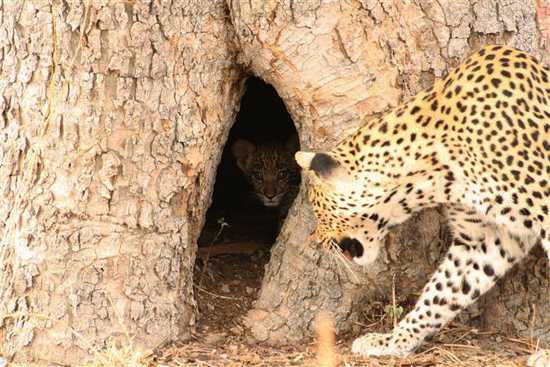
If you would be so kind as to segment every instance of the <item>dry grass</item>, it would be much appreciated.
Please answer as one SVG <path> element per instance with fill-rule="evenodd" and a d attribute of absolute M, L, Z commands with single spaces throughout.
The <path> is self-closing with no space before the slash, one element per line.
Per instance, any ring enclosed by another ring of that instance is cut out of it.
<path fill-rule="evenodd" d="M 216 279 L 205 278 L 203 288 L 198 288 L 197 298 L 201 306 L 209 305 L 215 308 L 204 313 L 198 324 L 202 328 L 187 341 L 174 343 L 152 351 L 143 351 L 136 346 L 123 324 L 123 318 L 113 309 L 114 320 L 126 334 L 120 343 L 110 342 L 100 351 L 87 342 L 84 336 L 74 333 L 88 348 L 94 360 L 81 366 L 90 367 L 143 367 L 147 366 L 180 367 L 238 367 L 242 366 L 259 367 L 290 366 L 339 367 L 388 367 L 392 366 L 415 367 L 442 366 L 481 367 L 494 366 L 513 367 L 526 366 L 527 358 L 539 348 L 535 339 L 516 339 L 488 332 L 481 332 L 474 328 L 454 324 L 442 331 L 416 354 L 407 358 L 362 358 L 350 353 L 351 342 L 356 335 L 335 336 L 333 319 L 327 314 L 318 315 L 316 326 L 316 341 L 306 342 L 284 347 L 274 347 L 247 341 L 247 334 L 233 330 L 240 322 L 238 317 L 250 309 L 250 300 L 255 299 L 255 294 L 244 291 L 245 285 L 255 289 L 260 288 L 254 273 L 262 268 L 262 263 L 250 263 L 245 267 L 240 262 L 228 267 L 228 262 L 211 259 L 210 265 L 215 271 L 222 264 L 226 267 L 225 273 L 240 275 L 238 284 L 231 283 L 232 278 L 221 277 L 224 273 L 215 272 Z M 375 304 L 364 316 L 364 324 L 357 324 L 359 333 L 389 331 L 399 317 L 401 304 L 394 295 L 389 305 Z M 222 284 L 231 284 L 231 297 L 223 294 Z"/>
<path fill-rule="evenodd" d="M 228 337 L 216 344 L 206 344 L 204 335 L 195 335 L 192 341 L 174 344 L 152 355 L 149 360 L 150 366 L 222 367 L 253 366 L 258 367 L 285 366 L 354 367 L 364 366 L 375 367 L 387 367 L 391 366 L 412 367 L 443 366 L 485 367 L 490 366 L 515 367 L 526 366 L 527 357 L 536 351 L 537 346 L 528 340 L 500 337 L 492 333 L 480 332 L 475 329 L 464 327 L 456 327 L 444 330 L 438 340 L 427 344 L 421 351 L 411 357 L 401 358 L 362 358 L 350 353 L 351 337 L 335 342 L 332 320 L 325 315 L 318 317 L 317 329 L 318 341 L 289 347 L 273 347 L 256 344 L 249 345 L 240 337 Z"/>
<path fill-rule="evenodd" d="M 115 341 L 109 343 L 106 349 L 102 351 L 94 351 L 94 361 L 83 365 L 83 367 L 145 367 L 153 365 L 151 359 L 152 353 L 150 352 L 145 352 L 138 350 L 131 344 L 119 346 Z"/>
<path fill-rule="evenodd" d="M 236 367 L 244 366 L 257 367 L 290 366 L 343 367 L 388 367 L 392 366 L 409 367 L 427 367 L 432 366 L 451 367 L 486 367 L 490 366 L 509 367 L 525 367 L 529 356 L 539 349 L 539 344 L 531 340 L 505 337 L 489 332 L 480 332 L 472 327 L 456 326 L 444 330 L 437 336 L 437 340 L 427 343 L 422 350 L 410 357 L 400 358 L 364 358 L 351 354 L 350 349 L 352 337 L 348 335 L 337 340 L 334 331 L 334 320 L 326 313 L 321 313 L 316 320 L 316 341 L 283 347 L 274 347 L 253 343 L 247 343 L 245 335 L 230 335 L 209 342 L 208 334 L 194 334 L 189 341 L 174 343 L 154 351 L 143 351 L 135 347 L 128 335 L 122 343 L 110 342 L 104 350 L 98 350 L 89 345 L 94 357 L 94 361 L 81 365 L 85 367 Z M 74 334 L 86 343 L 85 337 Z"/>
<path fill-rule="evenodd" d="M 226 367 L 250 366 L 255 367 L 290 366 L 341 367 L 355 367 L 366 366 L 379 367 L 400 366 L 404 367 L 451 366 L 483 367 L 490 366 L 502 366 L 513 367 L 526 366 L 527 357 L 537 350 L 536 340 L 507 338 L 490 332 L 481 332 L 475 328 L 454 324 L 442 331 L 416 354 L 407 358 L 363 358 L 352 354 L 349 347 L 357 333 L 376 332 L 390 329 L 407 306 L 399 302 L 394 294 L 389 305 L 375 304 L 362 318 L 365 324 L 357 324 L 356 334 L 335 336 L 333 319 L 326 314 L 319 315 L 316 324 L 316 340 L 283 347 L 274 347 L 248 341 L 246 333 L 232 330 L 239 329 L 240 318 L 250 307 L 249 301 L 256 298 L 255 293 L 249 294 L 243 290 L 245 285 L 255 289 L 260 288 L 253 273 L 263 268 L 262 263 L 252 262 L 243 264 L 214 258 L 209 263 L 215 279 L 205 277 L 202 287 L 198 289 L 197 297 L 202 318 L 198 320 L 199 330 L 187 341 L 174 343 L 148 354 L 132 352 L 132 348 L 117 349 L 113 348 L 97 357 L 98 361 L 87 366 L 107 366 Z M 231 293 L 223 293 L 223 284 L 231 284 Z M 238 285 L 234 284 L 232 274 L 239 274 Z M 237 305 L 243 306 L 241 310 Z"/>

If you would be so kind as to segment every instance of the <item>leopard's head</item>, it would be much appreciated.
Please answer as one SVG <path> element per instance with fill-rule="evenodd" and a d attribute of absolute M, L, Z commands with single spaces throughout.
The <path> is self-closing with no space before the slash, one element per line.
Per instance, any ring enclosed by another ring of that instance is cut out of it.
<path fill-rule="evenodd" d="M 251 185 L 255 195 L 264 206 L 269 207 L 280 207 L 284 197 L 291 192 L 299 180 L 299 169 L 294 160 L 293 155 L 298 148 L 298 142 L 297 137 L 292 136 L 286 143 L 277 143 L 255 144 L 247 140 L 241 139 L 236 141 L 231 148 L 237 164 Z"/>
<path fill-rule="evenodd" d="M 380 218 L 378 214 L 369 212 L 369 201 L 375 194 L 364 187 L 364 183 L 357 177 L 349 163 L 333 151 L 321 153 L 305 152 L 296 152 L 295 158 L 308 178 L 308 197 L 317 218 L 317 227 L 312 235 L 314 242 L 329 250 L 339 250 L 348 259 L 363 266 L 375 261 L 385 235 L 379 230 Z"/>

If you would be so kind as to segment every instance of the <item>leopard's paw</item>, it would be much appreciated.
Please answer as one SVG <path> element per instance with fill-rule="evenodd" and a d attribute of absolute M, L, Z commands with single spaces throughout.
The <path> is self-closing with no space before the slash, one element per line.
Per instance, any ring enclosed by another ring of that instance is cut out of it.
<path fill-rule="evenodd" d="M 412 352 L 414 348 L 394 341 L 391 334 L 370 333 L 356 339 L 355 340 L 352 345 L 352 352 L 358 354 L 365 356 L 399 356 L 397 357 L 405 356 Z"/>

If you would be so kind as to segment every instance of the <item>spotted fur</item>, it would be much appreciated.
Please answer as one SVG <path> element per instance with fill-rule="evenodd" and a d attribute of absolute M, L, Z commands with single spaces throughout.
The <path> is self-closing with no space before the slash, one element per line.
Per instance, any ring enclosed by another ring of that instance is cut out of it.
<path fill-rule="evenodd" d="M 340 243 L 345 250 L 351 239 L 362 248 L 353 252 L 355 262 L 366 265 L 375 259 L 390 226 L 401 223 L 421 209 L 444 204 L 453 234 L 453 241 L 445 258 L 422 292 L 414 309 L 388 334 L 368 334 L 354 341 L 352 350 L 363 355 L 405 355 L 415 350 L 428 335 L 434 334 L 462 310 L 491 288 L 499 277 L 525 256 L 539 241 L 550 257 L 550 93 L 549 70 L 524 52 L 504 46 L 488 46 L 470 56 L 443 80 L 436 81 L 432 87 L 379 118 L 368 122 L 354 134 L 329 151 L 321 153 L 297 152 L 296 159 L 310 177 L 309 197 L 318 219 L 315 235 L 319 243 L 327 247 Z"/>

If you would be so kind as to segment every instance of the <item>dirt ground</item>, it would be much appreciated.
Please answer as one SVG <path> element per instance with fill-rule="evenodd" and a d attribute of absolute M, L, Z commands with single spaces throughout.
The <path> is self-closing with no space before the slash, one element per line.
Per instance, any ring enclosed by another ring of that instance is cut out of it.
<path fill-rule="evenodd" d="M 368 331 L 382 331 L 391 329 L 391 322 L 381 314 L 364 319 L 358 333 L 337 336 L 335 350 L 336 363 L 327 363 L 318 359 L 318 347 L 315 339 L 303 344 L 284 347 L 272 347 L 255 343 L 248 340 L 246 333 L 241 324 L 241 318 L 252 305 L 258 293 L 264 268 L 269 258 L 269 248 L 260 247 L 250 255 L 236 254 L 228 254 L 209 257 L 206 268 L 203 272 L 204 261 L 199 263 L 196 270 L 196 293 L 200 315 L 196 332 L 192 336 L 191 340 L 167 346 L 157 352 L 150 360 L 153 364 L 169 366 L 318 366 L 341 366 L 345 367 L 372 366 L 526 366 L 527 357 L 536 349 L 535 341 L 521 340 L 478 330 L 457 324 L 453 324 L 425 345 L 411 358 L 363 358 L 352 355 L 350 349 L 353 338 Z"/>

